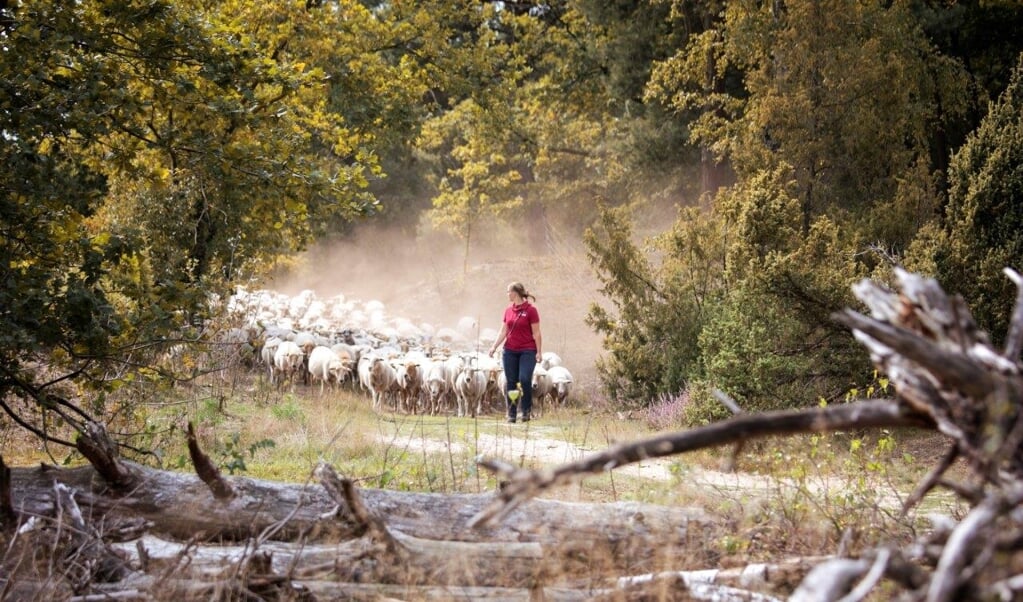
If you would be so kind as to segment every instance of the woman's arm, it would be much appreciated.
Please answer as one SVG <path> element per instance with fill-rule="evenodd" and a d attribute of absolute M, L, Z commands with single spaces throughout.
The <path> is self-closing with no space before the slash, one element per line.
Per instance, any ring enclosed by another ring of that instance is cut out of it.
<path fill-rule="evenodd" d="M 493 355 L 497 348 L 503 343 L 506 338 L 508 331 L 506 323 L 502 322 L 502 326 L 497 338 L 489 350 L 488 355 Z"/>
<path fill-rule="evenodd" d="M 537 360 L 539 361 L 542 357 L 542 336 L 539 322 L 535 322 L 531 324 L 532 335 L 536 344 L 537 352 Z"/>

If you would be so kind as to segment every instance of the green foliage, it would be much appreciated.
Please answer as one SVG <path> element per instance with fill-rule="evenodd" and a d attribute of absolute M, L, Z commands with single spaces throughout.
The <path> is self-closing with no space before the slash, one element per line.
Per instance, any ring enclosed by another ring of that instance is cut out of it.
<path fill-rule="evenodd" d="M 804 406 L 821 397 L 833 399 L 867 370 L 867 360 L 849 335 L 829 318 L 832 312 L 852 303 L 850 285 L 862 276 L 864 267 L 854 260 L 856 241 L 826 217 L 815 220 L 807 232 L 803 234 L 800 202 L 792 196 L 788 169 L 780 168 L 751 179 L 719 195 L 716 212 L 684 209 L 671 231 L 651 241 L 650 252 L 661 259 L 656 267 L 631 239 L 633 235 L 623 208 L 603 212 L 600 227 L 586 234 L 590 259 L 604 285 L 603 292 L 614 304 L 614 313 L 597 306 L 590 310 L 589 323 L 605 335 L 604 346 L 608 353 L 599 365 L 603 383 L 613 398 L 643 403 L 690 387 L 692 399 L 685 414 L 697 423 L 723 416 L 723 410 L 708 392 L 717 387 L 735 397 L 746 410 Z"/>
<path fill-rule="evenodd" d="M 707 310 L 721 290 L 720 274 L 724 257 L 722 232 L 696 209 L 683 210 L 673 229 L 652 241 L 652 246 L 663 258 L 660 265 L 653 267 L 632 240 L 632 228 L 625 209 L 609 208 L 602 212 L 599 225 L 588 231 L 585 238 L 589 257 L 603 285 L 602 291 L 614 304 L 614 313 L 596 304 L 592 306 L 586 321 L 604 336 L 604 347 L 609 354 L 597 364 L 605 385 L 613 399 L 647 403 L 661 393 L 673 393 L 684 389 L 688 380 L 700 372 L 699 357 L 696 344 Z"/>
<path fill-rule="evenodd" d="M 602 374 L 611 393 L 647 398 L 676 391 L 680 382 L 691 384 L 693 417 L 703 421 L 721 414 L 716 402 L 699 391 L 720 386 L 751 410 L 804 405 L 818 398 L 838 399 L 848 384 L 862 379 L 868 362 L 847 332 L 830 321 L 831 312 L 853 303 L 849 285 L 871 272 L 885 277 L 890 263 L 908 257 L 927 264 L 916 237 L 942 203 L 942 174 L 928 158 L 935 143 L 934 129 L 951 129 L 968 117 L 972 102 L 963 65 L 938 53 L 927 37 L 920 18 L 908 5 L 832 0 L 778 4 L 725 3 L 722 11 L 700 14 L 686 3 L 671 3 L 673 17 L 695 24 L 674 55 L 655 63 L 645 97 L 691 117 L 691 139 L 734 167 L 739 181 L 717 194 L 703 219 L 725 235 L 722 270 L 700 310 L 698 321 L 675 320 L 677 330 L 699 342 L 696 350 L 666 345 L 675 360 L 659 360 L 649 343 L 659 316 L 692 312 L 655 269 L 647 279 L 657 296 L 639 297 L 619 270 L 618 289 L 608 289 L 619 314 L 592 312 L 597 329 L 612 334 Z M 621 265 L 641 266 L 647 254 L 618 245 Z M 614 273 L 614 244 L 608 244 L 605 256 L 594 262 L 596 270 Z M 685 256 L 685 244 L 663 257 Z M 627 366 L 631 360 L 647 372 Z M 672 374 L 668 364 L 683 367 Z"/>
<path fill-rule="evenodd" d="M 694 140 L 730 162 L 743 180 L 786 164 L 792 171 L 794 197 L 800 201 L 804 232 L 816 216 L 840 213 L 861 216 L 875 204 L 891 200 L 921 156 L 928 156 L 933 130 L 965 117 L 970 105 L 967 78 L 959 64 L 937 54 L 905 2 L 890 4 L 846 0 L 800 1 L 769 5 L 738 2 L 727 3 L 720 19 L 708 22 L 708 29 L 690 40 L 689 45 L 656 67 L 646 94 L 682 112 L 700 111 L 692 126 Z M 904 233 L 896 243 L 905 246 Z M 741 77 L 741 87 L 732 83 Z"/>
<path fill-rule="evenodd" d="M 745 410 L 753 411 L 792 405 L 804 396 L 788 397 L 788 393 L 803 386 L 803 371 L 808 367 L 805 359 L 788 354 L 782 345 L 803 333 L 799 322 L 761 290 L 750 291 L 740 289 L 731 294 L 728 299 L 717 305 L 705 328 L 700 334 L 699 347 L 704 356 L 706 379 L 735 398 Z"/>
<path fill-rule="evenodd" d="M 103 415 L 104 407 L 85 409 L 72 402 L 92 388 L 114 390 L 163 351 L 159 343 L 169 336 L 198 338 L 188 327 L 207 316 L 209 300 L 238 282 L 266 272 L 280 257 L 303 247 L 330 216 L 355 217 L 371 203 L 363 191 L 376 164 L 363 135 L 348 129 L 342 116 L 327 110 L 324 73 L 256 43 L 259 20 L 232 20 L 233 3 L 218 5 L 219 13 L 191 3 L 143 2 L 68 3 L 37 0 L 4 8 L 4 47 L 0 68 L 4 90 L 0 119 L 5 141 L 0 153 L 6 168 L 0 178 L 0 224 L 4 228 L 0 288 L 4 311 L 0 319 L 0 399 L 22 396 L 45 410 L 20 413 L 7 405 L 4 409 L 46 439 L 40 425 L 50 411 L 73 427 Z"/>
<path fill-rule="evenodd" d="M 947 239 L 933 250 L 939 277 L 951 290 L 962 293 L 981 327 L 997 338 L 1004 336 L 1008 327 L 1016 291 L 1013 285 L 1001 272 L 1004 267 L 1023 269 L 1023 210 L 1019 200 L 1023 194 L 1023 57 L 1022 55 L 1009 86 L 962 148 L 953 158 L 949 174 L 949 196 L 944 229 Z"/>
<path fill-rule="evenodd" d="M 282 401 L 271 406 L 270 411 L 273 416 L 280 421 L 284 421 L 300 423 L 305 419 L 305 414 L 292 395 L 287 395 Z"/>
<path fill-rule="evenodd" d="M 270 439 L 262 439 L 245 447 L 241 441 L 241 433 L 233 432 L 228 440 L 215 446 L 214 453 L 222 458 L 217 465 L 233 475 L 237 472 L 244 472 L 248 470 L 246 460 L 253 460 L 260 449 L 270 449 L 275 447 L 275 442 Z"/>
<path fill-rule="evenodd" d="M 469 10 L 477 20 L 462 16 L 473 28 L 454 49 L 462 79 L 472 78 L 475 86 L 460 88 L 452 72 L 440 81 L 449 85 L 448 109 L 424 122 L 415 145 L 430 166 L 430 182 L 435 191 L 431 216 L 434 225 L 454 231 L 469 246 L 485 233 L 484 223 L 493 219 L 519 224 L 528 229 L 543 228 L 535 221 L 541 207 L 549 209 L 552 216 L 576 220 L 592 216 L 595 209 L 585 201 L 595 192 L 605 192 L 626 177 L 615 157 L 605 149 L 609 141 L 623 135 L 615 116 L 621 111 L 609 103 L 600 78 L 606 31 L 586 21 L 571 3 L 557 3 L 547 12 L 532 14 L 488 4 L 481 10 L 474 6 Z"/>
<path fill-rule="evenodd" d="M 798 457 L 794 454 L 777 452 L 771 456 L 774 462 L 773 474 L 790 479 L 793 494 L 800 502 L 803 517 L 795 516 L 792 527 L 811 519 L 823 520 L 831 527 L 830 540 L 836 542 L 851 535 L 858 544 L 874 542 L 881 538 L 910 537 L 912 526 L 910 520 L 897 518 L 892 511 L 892 497 L 904 486 L 896 474 L 890 471 L 897 447 L 894 434 L 884 431 L 874 440 L 838 435 L 812 435 L 807 437 L 805 452 Z M 843 487 L 834 487 L 829 482 L 836 474 L 850 477 Z"/>

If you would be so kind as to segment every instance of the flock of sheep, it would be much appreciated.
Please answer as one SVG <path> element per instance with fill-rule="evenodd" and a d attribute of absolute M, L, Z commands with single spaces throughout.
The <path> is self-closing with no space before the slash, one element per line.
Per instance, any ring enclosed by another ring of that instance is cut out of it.
<path fill-rule="evenodd" d="M 226 333 L 224 342 L 245 345 L 274 386 L 319 385 L 320 392 L 346 385 L 368 393 L 375 411 L 387 409 L 409 413 L 443 414 L 453 412 L 458 416 L 476 416 L 505 406 L 506 379 L 499 360 L 478 351 L 496 341 L 497 330 L 489 328 L 480 329 L 476 319 L 463 316 L 454 327 L 441 327 L 388 316 L 383 303 L 376 301 L 360 302 L 341 295 L 322 300 L 312 291 L 304 291 L 293 297 L 269 290 L 240 291 L 228 300 L 228 312 L 243 325 Z M 534 415 L 548 405 L 565 403 L 572 391 L 573 377 L 556 353 L 544 352 L 533 376 Z"/>

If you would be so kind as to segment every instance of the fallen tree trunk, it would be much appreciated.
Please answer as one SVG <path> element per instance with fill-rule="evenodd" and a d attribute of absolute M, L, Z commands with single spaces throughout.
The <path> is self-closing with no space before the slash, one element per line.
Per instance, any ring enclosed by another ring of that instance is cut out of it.
<path fill-rule="evenodd" d="M 701 510 L 630 503 L 592 504 L 536 499 L 516 510 L 506 523 L 482 529 L 468 528 L 468 521 L 493 499 L 491 494 L 430 494 L 367 489 L 358 491 L 323 466 L 316 470 L 324 485 L 279 483 L 238 477 L 228 479 L 233 495 L 218 497 L 199 476 L 153 469 L 118 459 L 120 483 L 130 474 L 131 488 L 111 487 L 91 466 L 16 468 L 10 471 L 14 513 L 23 521 L 19 537 L 28 548 L 53 545 L 49 518 L 59 514 L 54 485 L 76 504 L 76 512 L 110 544 L 108 554 L 131 566 L 136 572 L 118 583 L 93 583 L 87 591 L 109 595 L 119 592 L 143 591 L 167 593 L 173 576 L 174 590 L 181 594 L 248 586 L 251 580 L 290 591 L 295 584 L 332 581 L 353 584 L 337 591 L 373 590 L 369 583 L 428 588 L 490 588 L 563 586 L 566 591 L 606 589 L 617 575 L 660 571 L 672 566 L 704 567 L 711 560 L 699 552 L 703 538 L 713 538 L 713 525 Z M 21 575 L 18 586 L 36 592 L 49 585 L 7 558 L 7 574 Z M 72 592 L 85 592 L 77 583 L 70 585 Z"/>
<path fill-rule="evenodd" d="M 239 477 L 229 479 L 236 495 L 230 500 L 219 501 L 197 476 L 126 463 L 137 476 L 138 486 L 122 495 L 109 489 L 90 465 L 67 469 L 49 466 L 10 469 L 14 510 L 24 516 L 46 516 L 53 513 L 53 483 L 58 482 L 74 489 L 77 502 L 91 520 L 143 519 L 151 523 L 150 532 L 185 541 L 195 538 L 204 541 L 245 541 L 272 527 L 278 529 L 273 540 L 321 542 L 346 538 L 350 526 L 341 521 L 323 519 L 336 508 L 336 503 L 319 484 L 291 484 Z M 685 542 L 700 537 L 700 529 L 706 525 L 709 517 L 700 509 L 663 507 L 630 502 L 595 504 L 536 499 L 508 517 L 509 521 L 483 529 L 469 529 L 467 521 L 493 499 L 492 494 L 434 494 L 361 488 L 359 494 L 369 510 L 386 521 L 387 527 L 415 537 L 448 541 L 481 542 L 585 542 L 592 545 L 597 537 L 619 548 L 649 545 L 649 540 Z"/>

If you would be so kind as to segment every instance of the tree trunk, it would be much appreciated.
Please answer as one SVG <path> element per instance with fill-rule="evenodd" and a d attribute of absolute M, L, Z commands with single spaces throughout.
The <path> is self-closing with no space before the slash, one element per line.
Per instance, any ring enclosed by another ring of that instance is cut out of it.
<path fill-rule="evenodd" d="M 435 590 L 466 597 L 529 597 L 534 589 L 554 588 L 545 595 L 552 599 L 586 599 L 599 591 L 613 591 L 619 576 L 712 565 L 701 541 L 714 537 L 712 524 L 701 510 L 626 502 L 596 504 L 534 499 L 516 508 L 502 524 L 470 528 L 467 523 L 495 499 L 492 494 L 431 494 L 369 489 L 356 491 L 348 481 L 330 482 L 333 471 L 316 470 L 324 485 L 279 483 L 239 477 L 226 478 L 234 495 L 217 498 L 208 484 L 195 475 L 163 471 L 119 460 L 120 477 L 135 484 L 129 490 L 110 486 L 91 465 L 68 469 L 49 466 L 10 469 L 13 506 L 22 526 L 17 536 L 7 529 L 15 542 L 0 571 L 0 585 L 18 588 L 19 597 L 56 597 L 53 575 L 41 576 L 26 558 L 30 550 L 45 547 L 60 550 L 63 557 L 77 555 L 87 542 L 54 543 L 60 515 L 54 491 L 56 483 L 95 533 L 87 544 L 100 563 L 113 559 L 132 568 L 130 576 L 105 579 L 94 571 L 88 589 L 80 570 L 67 591 L 131 597 L 131 591 L 161 598 L 216 595 L 256 588 L 271 596 L 374 597 L 392 595 L 410 587 L 414 598 L 430 597 Z"/>

